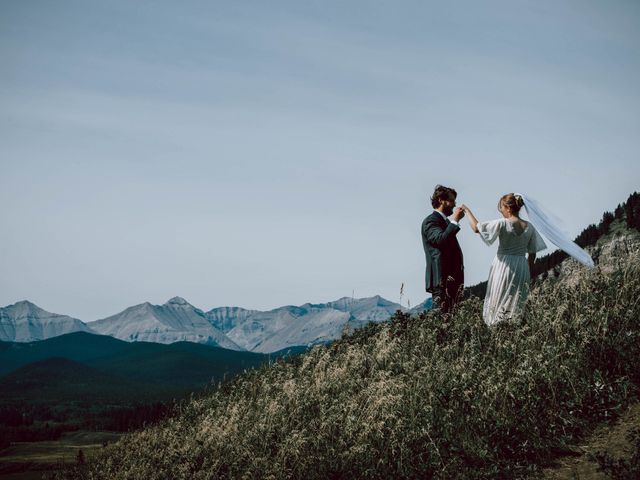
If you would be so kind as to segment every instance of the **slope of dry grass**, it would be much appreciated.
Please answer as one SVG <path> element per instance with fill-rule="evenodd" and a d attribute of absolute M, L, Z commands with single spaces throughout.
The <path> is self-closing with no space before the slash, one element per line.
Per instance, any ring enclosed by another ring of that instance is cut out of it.
<path fill-rule="evenodd" d="M 481 320 L 481 302 L 475 299 L 466 300 L 452 317 L 444 319 L 431 312 L 414 317 L 398 314 L 389 323 L 372 325 L 328 347 L 317 347 L 305 355 L 247 373 L 208 396 L 186 404 L 179 415 L 149 429 L 125 437 L 117 444 L 109 447 L 88 466 L 57 473 L 58 478 L 129 479 L 294 478 L 500 478 L 520 477 L 541 471 L 541 465 L 597 422 L 616 416 L 635 395 L 640 381 L 640 261 L 632 257 L 624 269 L 613 273 L 585 272 L 572 288 L 548 281 L 533 291 L 522 322 L 501 324 L 489 330 Z"/>

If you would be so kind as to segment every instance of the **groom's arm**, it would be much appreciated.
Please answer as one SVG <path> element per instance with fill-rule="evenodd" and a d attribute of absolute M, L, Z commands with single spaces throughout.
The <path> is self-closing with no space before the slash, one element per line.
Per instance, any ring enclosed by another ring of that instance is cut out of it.
<path fill-rule="evenodd" d="M 445 243 L 450 238 L 456 235 L 460 228 L 456 223 L 451 223 L 445 228 L 442 227 L 437 220 L 433 220 L 427 219 L 423 226 L 423 234 L 431 245 L 438 247 Z"/>

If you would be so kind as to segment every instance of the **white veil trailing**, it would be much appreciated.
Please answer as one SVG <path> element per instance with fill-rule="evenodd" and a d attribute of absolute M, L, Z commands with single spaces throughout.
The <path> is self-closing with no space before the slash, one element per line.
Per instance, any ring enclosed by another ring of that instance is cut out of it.
<path fill-rule="evenodd" d="M 534 199 L 524 194 L 515 194 L 521 196 L 524 202 L 524 206 L 529 219 L 536 229 L 555 245 L 559 248 L 584 265 L 592 269 L 595 265 L 589 254 L 570 239 L 569 235 L 560 228 L 561 223 L 558 219 L 547 211 Z"/>

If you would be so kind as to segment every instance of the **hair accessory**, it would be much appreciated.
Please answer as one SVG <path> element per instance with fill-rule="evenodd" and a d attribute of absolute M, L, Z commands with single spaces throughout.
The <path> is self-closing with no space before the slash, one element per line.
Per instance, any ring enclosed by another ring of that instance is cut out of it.
<path fill-rule="evenodd" d="M 520 207 L 522 207 L 524 205 L 524 201 L 521 195 L 517 194 L 515 194 L 516 204 Z"/>

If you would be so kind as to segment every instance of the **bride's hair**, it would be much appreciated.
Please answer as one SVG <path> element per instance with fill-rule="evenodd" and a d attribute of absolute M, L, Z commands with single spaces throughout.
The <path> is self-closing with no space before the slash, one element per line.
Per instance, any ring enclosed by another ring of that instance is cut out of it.
<path fill-rule="evenodd" d="M 513 193 L 508 193 L 501 197 L 498 203 L 498 211 L 502 205 L 506 206 L 512 215 L 517 215 L 524 204 L 522 197 Z"/>

